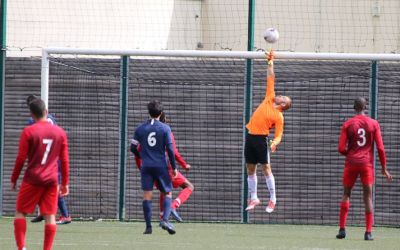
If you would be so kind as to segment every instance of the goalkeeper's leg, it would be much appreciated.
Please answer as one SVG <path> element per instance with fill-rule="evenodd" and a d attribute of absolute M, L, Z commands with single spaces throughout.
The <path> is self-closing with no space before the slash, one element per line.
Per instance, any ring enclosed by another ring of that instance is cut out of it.
<path fill-rule="evenodd" d="M 270 213 L 273 211 L 274 211 L 276 203 L 276 197 L 275 180 L 274 176 L 272 172 L 271 165 L 269 164 L 263 164 L 263 170 L 266 182 L 267 187 L 270 194 L 270 200 L 266 209 L 267 212 Z"/>

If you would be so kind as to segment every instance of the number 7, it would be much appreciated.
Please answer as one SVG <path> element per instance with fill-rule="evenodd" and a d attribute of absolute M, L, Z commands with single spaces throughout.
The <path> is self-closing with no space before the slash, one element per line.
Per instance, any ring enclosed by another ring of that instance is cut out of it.
<path fill-rule="evenodd" d="M 43 139 L 43 145 L 44 143 L 46 145 L 46 149 L 43 156 L 41 163 L 41 165 L 44 165 L 46 163 L 48 155 L 50 151 L 53 141 L 52 139 Z"/>

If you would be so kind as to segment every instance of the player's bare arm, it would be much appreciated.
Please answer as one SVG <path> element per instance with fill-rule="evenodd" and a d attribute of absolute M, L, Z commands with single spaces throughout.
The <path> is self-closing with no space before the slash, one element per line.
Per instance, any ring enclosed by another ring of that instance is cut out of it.
<path fill-rule="evenodd" d="M 388 181 L 391 182 L 393 179 L 392 175 L 388 172 L 390 171 L 387 171 L 386 166 L 383 170 L 382 168 L 382 172 L 381 170 L 383 176 L 385 176 Z"/>
<path fill-rule="evenodd" d="M 271 152 L 276 152 L 277 148 L 277 146 L 274 141 L 271 141 L 270 144 Z"/>
<path fill-rule="evenodd" d="M 60 196 L 67 196 L 69 193 L 69 186 L 67 185 L 61 185 L 60 188 L 60 193 L 59 191 Z"/>
<path fill-rule="evenodd" d="M 17 191 L 16 186 L 16 182 L 11 182 L 11 190 L 16 191 Z"/>

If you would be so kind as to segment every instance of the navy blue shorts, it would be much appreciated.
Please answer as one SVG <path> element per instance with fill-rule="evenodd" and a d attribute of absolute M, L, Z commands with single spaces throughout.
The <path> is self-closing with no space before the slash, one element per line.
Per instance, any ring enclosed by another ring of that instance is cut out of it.
<path fill-rule="evenodd" d="M 166 192 L 164 193 L 171 192 L 172 190 L 172 185 L 171 178 L 168 172 L 168 169 L 164 167 L 142 167 L 141 170 L 141 180 L 142 190 L 147 191 L 152 191 L 153 189 L 154 182 L 156 182 L 161 192 Z"/>

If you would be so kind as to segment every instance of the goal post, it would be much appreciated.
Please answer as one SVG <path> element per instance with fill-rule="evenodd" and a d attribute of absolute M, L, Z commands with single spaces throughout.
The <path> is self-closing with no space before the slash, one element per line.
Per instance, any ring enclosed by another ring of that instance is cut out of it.
<path fill-rule="evenodd" d="M 127 154 L 127 134 L 133 132 L 132 127 L 146 117 L 145 104 L 150 98 L 160 98 L 168 103 L 168 112 L 172 114 L 172 123 L 178 142 L 188 149 L 186 153 L 199 169 L 189 173 L 202 194 L 194 194 L 193 201 L 183 213 L 193 220 L 218 221 L 231 221 L 248 222 L 242 218 L 243 205 L 246 201 L 243 195 L 236 196 L 235 192 L 247 193 L 236 178 L 239 170 L 242 176 L 246 173 L 242 161 L 245 125 L 244 110 L 253 110 L 259 103 L 265 91 L 265 51 L 211 51 L 189 50 L 137 50 L 54 48 L 45 48 L 42 53 L 41 86 L 41 96 L 50 109 L 64 114 L 63 118 L 73 126 L 76 122 L 68 118 L 68 113 L 61 110 L 62 104 L 53 107 L 49 99 L 53 87 L 50 77 L 53 67 L 50 62 L 99 76 L 93 82 L 105 80 L 102 69 L 109 67 L 107 58 L 112 57 L 115 63 L 110 66 L 116 68 L 119 64 L 120 70 L 109 74 L 111 85 L 119 85 L 119 94 L 105 89 L 101 92 L 78 98 L 74 102 L 87 98 L 104 106 L 98 106 L 99 117 L 115 111 L 118 119 L 101 127 L 99 134 L 102 138 L 113 137 L 108 134 L 118 122 L 118 138 L 112 139 L 117 149 L 112 160 L 106 164 L 118 165 L 116 181 L 98 184 L 107 187 L 118 186 L 115 196 L 116 200 L 105 198 L 101 191 L 95 191 L 79 186 L 80 192 L 99 199 L 98 203 L 86 206 L 103 206 L 114 211 L 119 219 L 140 219 L 139 214 L 125 205 L 140 207 L 138 195 L 124 190 L 136 184 L 128 183 L 138 179 L 130 173 L 133 162 Z M 282 205 L 285 217 L 271 218 L 257 213 L 249 219 L 256 222 L 268 220 L 273 222 L 316 223 L 333 223 L 333 218 L 313 219 L 328 217 L 322 209 L 304 214 L 293 209 L 296 205 L 295 190 L 290 182 L 297 173 L 297 168 L 312 166 L 316 172 L 323 157 L 329 166 L 337 167 L 339 157 L 333 152 L 336 146 L 324 144 L 338 134 L 336 130 L 339 122 L 353 113 L 349 104 L 355 94 L 365 95 L 370 94 L 372 81 L 375 97 L 377 93 L 376 83 L 378 76 L 374 62 L 400 62 L 400 55 L 392 54 L 318 53 L 306 53 L 275 51 L 275 71 L 281 71 L 277 75 L 277 87 L 279 91 L 295 96 L 294 101 L 296 107 L 285 118 L 285 138 L 273 161 L 277 166 L 277 182 L 283 193 L 293 199 L 285 201 Z M 256 60 L 255 80 L 252 102 L 245 106 L 247 96 L 245 92 L 245 59 Z M 225 169 L 233 179 L 220 184 L 220 178 L 207 179 L 208 174 L 224 176 L 217 168 L 234 163 L 234 167 Z M 81 79 L 72 74 L 67 76 L 61 68 L 52 73 L 71 82 L 70 88 L 74 88 L 73 81 L 91 82 L 83 75 Z M 326 194 L 322 190 L 317 199 L 310 199 L 317 206 L 329 206 Z M 328 101 L 323 113 L 313 108 L 319 101 L 318 94 Z M 218 204 L 216 211 L 203 203 L 208 199 L 227 199 Z M 84 63 L 97 63 L 100 68 L 96 73 L 90 69 L 79 69 Z M 336 171 L 317 173 L 325 181 L 338 176 Z M 71 66 L 66 61 L 57 62 L 58 57 L 75 59 L 80 62 Z M 87 177 L 83 178 L 84 172 L 75 172 L 83 180 L 89 179 L 95 170 L 88 170 Z M 107 152 L 97 148 L 99 157 L 106 162 Z M 119 108 L 109 112 L 108 104 L 117 101 Z M 377 98 L 370 98 L 370 107 L 376 107 Z M 65 91 L 64 86 L 57 86 L 56 95 Z M 235 109 L 233 117 L 220 116 Z M 291 178 L 278 171 L 282 164 L 282 171 L 289 171 Z M 230 62 L 228 67 L 218 65 L 221 61 Z M 84 86 L 78 93 L 93 91 Z M 223 198 L 213 192 L 228 192 Z M 142 75 L 138 76 L 143 67 L 150 68 Z M 84 203 L 77 197 L 73 197 L 75 203 Z M 73 152 L 81 153 L 86 144 Z M 311 181 L 295 185 L 313 185 Z M 86 124 L 81 133 L 87 133 L 88 128 Z M 128 121 L 127 117 L 135 117 L 134 122 Z M 240 123 L 225 125 L 239 119 Z M 325 127 L 320 118 L 329 123 Z M 100 62 L 90 62 L 93 57 Z M 302 151 L 302 147 L 306 147 L 308 152 Z M 102 166 L 107 172 L 109 166 Z M 115 205 L 105 204 L 105 200 Z M 310 130 L 303 133 L 302 128 Z M 77 133 L 76 139 L 83 135 Z M 106 61 L 103 67 L 100 61 Z M 234 85 L 230 81 L 236 78 Z M 389 122 L 395 122 L 393 116 Z M 301 140 L 306 140 L 301 147 Z M 167 61 L 159 63 L 158 59 Z M 196 204 L 196 208 L 189 207 Z M 299 137 L 304 133 L 304 138 Z"/>

